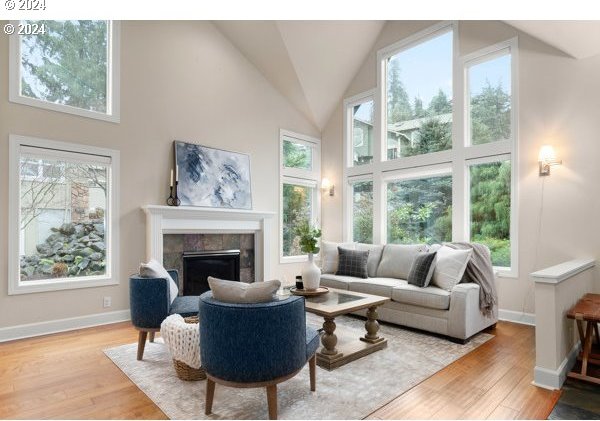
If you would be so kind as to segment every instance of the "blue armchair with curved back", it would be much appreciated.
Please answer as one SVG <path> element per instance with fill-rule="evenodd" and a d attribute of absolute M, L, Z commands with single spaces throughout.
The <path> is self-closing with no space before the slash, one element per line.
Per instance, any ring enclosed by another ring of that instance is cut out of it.
<path fill-rule="evenodd" d="M 319 336 L 316 330 L 306 326 L 305 306 L 303 297 L 293 296 L 286 299 L 254 304 L 237 304 L 225 303 L 215 300 L 210 291 L 200 295 L 199 315 L 200 321 L 200 348 L 202 364 L 207 375 L 205 414 L 211 414 L 216 383 L 228 386 L 245 388 L 266 387 L 269 413 L 269 419 L 277 419 L 277 384 L 294 376 L 309 362 L 311 392 L 315 390 L 316 378 L 316 351 L 319 345 Z"/>
<path fill-rule="evenodd" d="M 198 315 L 199 296 L 177 296 L 171 304 L 169 281 L 163 278 L 151 278 L 134 275 L 130 277 L 130 300 L 131 320 L 134 327 L 139 331 L 138 342 L 137 359 L 142 360 L 147 336 L 153 342 L 155 332 L 160 331 L 160 325 L 165 318 L 172 314 L 179 314 L 185 317 Z M 178 272 L 174 270 L 167 271 L 178 286 Z"/>

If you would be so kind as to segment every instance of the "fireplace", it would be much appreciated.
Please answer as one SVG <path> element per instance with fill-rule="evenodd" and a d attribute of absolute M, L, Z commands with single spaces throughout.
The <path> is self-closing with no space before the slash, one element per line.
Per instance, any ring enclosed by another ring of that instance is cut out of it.
<path fill-rule="evenodd" d="M 183 275 L 183 252 L 240 249 L 241 258 L 240 281 L 245 282 L 259 282 L 272 277 L 270 260 L 273 249 L 270 245 L 276 213 L 267 211 L 190 207 L 192 206 L 171 206 L 148 205 L 141 207 L 146 215 L 146 258 L 160 260 L 167 269 L 176 269 Z M 181 283 L 179 291 L 183 291 Z"/>
<path fill-rule="evenodd" d="M 221 250 L 217 251 L 205 251 L 183 252 L 183 295 L 199 295 L 209 290 L 208 277 L 211 276 L 227 280 L 240 281 L 240 250 Z"/>

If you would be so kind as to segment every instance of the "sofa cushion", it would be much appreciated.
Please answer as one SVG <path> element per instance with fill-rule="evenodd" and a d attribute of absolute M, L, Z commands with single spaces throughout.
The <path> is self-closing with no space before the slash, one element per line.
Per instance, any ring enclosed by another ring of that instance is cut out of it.
<path fill-rule="evenodd" d="M 342 247 L 346 249 L 355 249 L 355 243 L 339 243 L 326 241 L 322 241 L 320 253 L 321 253 L 321 270 L 323 274 L 335 274 L 338 269 L 339 256 L 338 251 L 338 247 Z"/>
<path fill-rule="evenodd" d="M 407 278 L 408 283 L 422 288 L 429 286 L 435 267 L 435 262 L 436 252 L 426 252 L 418 254 L 413 262 L 411 269 Z"/>
<path fill-rule="evenodd" d="M 199 296 L 176 296 L 169 310 L 169 314 L 178 314 L 184 317 L 197 316 L 199 309 Z"/>
<path fill-rule="evenodd" d="M 348 276 L 344 276 L 332 274 L 322 274 L 320 282 L 321 286 L 322 286 L 344 290 L 348 290 L 351 283 L 361 280 L 362 279 L 354 277 Z"/>
<path fill-rule="evenodd" d="M 356 250 L 364 251 L 369 250 L 369 255 L 367 264 L 368 276 L 371 277 L 377 277 L 377 270 L 381 260 L 383 249 L 383 245 L 376 245 L 360 243 L 356 243 Z"/>
<path fill-rule="evenodd" d="M 448 310 L 450 305 L 450 297 L 451 293 L 443 289 L 433 286 L 422 288 L 406 283 L 393 288 L 391 295 L 392 300 L 401 303 L 442 310 Z"/>
<path fill-rule="evenodd" d="M 369 251 L 362 251 L 346 249 L 338 246 L 339 258 L 338 270 L 336 271 L 336 275 L 349 276 L 353 276 L 359 278 L 367 278 L 368 276 L 367 266 Z"/>
<path fill-rule="evenodd" d="M 434 273 L 433 272 L 432 284 L 448 291 L 451 291 L 453 287 L 460 283 L 468 263 L 472 254 L 472 249 L 453 249 L 447 246 L 441 246 L 437 251 Z"/>
<path fill-rule="evenodd" d="M 410 245 L 396 244 L 388 244 L 384 247 L 381 261 L 377 270 L 377 277 L 405 279 L 407 278 L 413 262 L 418 253 L 427 251 L 427 246 L 424 244 L 414 244 Z"/>
<path fill-rule="evenodd" d="M 349 291 L 359 292 L 381 296 L 391 298 L 393 288 L 407 283 L 406 281 L 394 278 L 381 278 L 371 278 L 363 280 L 359 279 L 349 284 Z"/>

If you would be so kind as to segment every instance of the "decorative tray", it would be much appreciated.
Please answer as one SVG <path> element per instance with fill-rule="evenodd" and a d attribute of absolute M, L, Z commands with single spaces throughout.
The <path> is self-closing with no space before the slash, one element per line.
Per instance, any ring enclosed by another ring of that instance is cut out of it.
<path fill-rule="evenodd" d="M 312 290 L 298 289 L 295 287 L 290 288 L 290 293 L 294 295 L 307 296 L 317 296 L 325 294 L 330 290 L 326 287 L 320 287 L 315 290 Z"/>

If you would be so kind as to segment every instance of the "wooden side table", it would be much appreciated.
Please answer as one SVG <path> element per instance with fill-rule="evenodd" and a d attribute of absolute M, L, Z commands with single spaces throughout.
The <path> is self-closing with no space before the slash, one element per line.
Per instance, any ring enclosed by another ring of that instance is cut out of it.
<path fill-rule="evenodd" d="M 600 322 L 600 294 L 586 294 L 567 313 L 567 317 L 576 321 L 578 331 L 582 346 L 582 350 L 577 358 L 581 361 L 581 368 L 580 372 L 572 371 L 568 373 L 568 377 L 593 383 L 600 384 L 600 377 L 593 376 L 588 374 L 589 369 L 589 365 L 596 365 L 600 366 L 600 338 L 598 326 Z"/>

